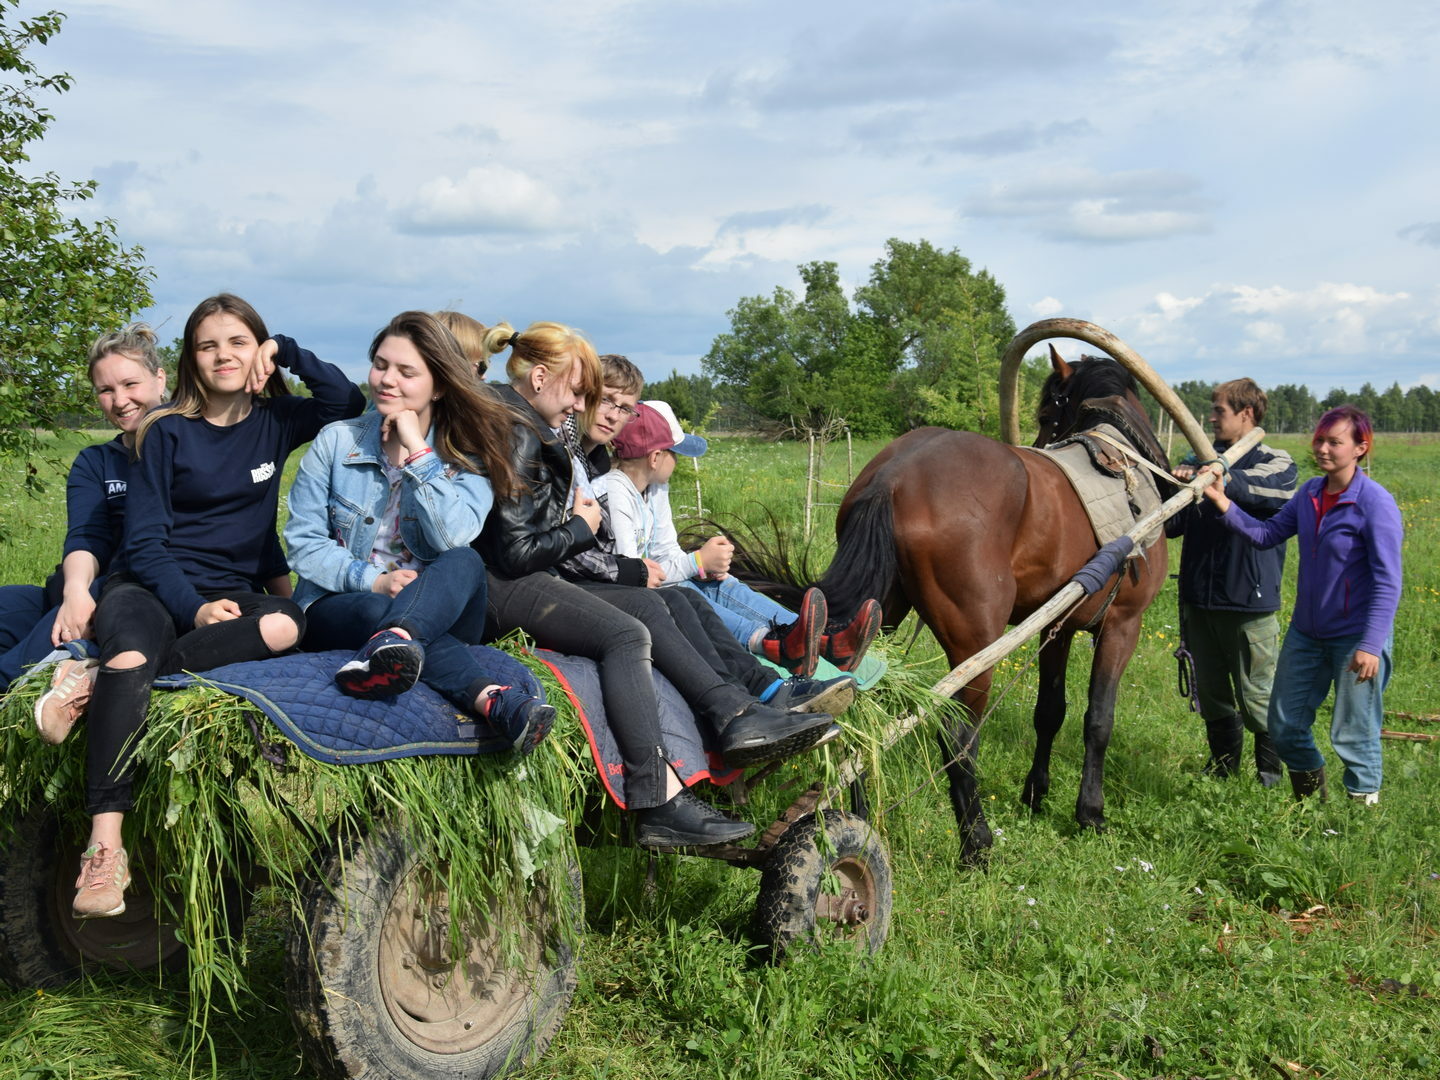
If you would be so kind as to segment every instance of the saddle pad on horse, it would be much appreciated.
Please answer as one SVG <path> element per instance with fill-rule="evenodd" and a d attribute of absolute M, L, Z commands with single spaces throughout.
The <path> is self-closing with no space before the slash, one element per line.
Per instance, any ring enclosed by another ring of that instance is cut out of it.
<path fill-rule="evenodd" d="M 508 743 L 424 684 L 390 699 L 357 699 L 341 694 L 333 681 L 334 672 L 351 656 L 345 651 L 294 654 L 221 667 L 198 675 L 180 674 L 159 678 L 154 685 L 161 690 L 208 686 L 245 699 L 266 715 L 288 740 L 308 756 L 331 764 L 359 764 L 409 756 L 486 754 L 509 750 Z M 606 718 L 596 664 L 588 659 L 539 650 L 538 657 L 550 668 L 576 709 L 603 785 L 619 806 L 625 807 L 624 774 L 618 744 Z M 704 745 L 689 706 L 668 681 L 657 672 L 654 677 L 660 710 L 661 729 L 672 764 L 687 785 L 706 778 L 719 785 L 734 782 L 742 773 L 722 766 L 718 755 Z M 537 696 L 544 692 L 541 683 L 522 663 L 501 650 L 476 645 L 470 649 L 489 678 L 498 684 L 518 686 Z M 266 757 L 283 759 L 274 746 L 266 744 L 257 727 L 256 736 Z"/>
<path fill-rule="evenodd" d="M 1044 448 L 1019 447 L 1046 456 L 1059 466 L 1082 501 L 1098 542 L 1101 546 L 1125 534 L 1139 518 L 1160 506 L 1161 498 L 1154 480 L 1142 467 L 1135 466 L 1107 444 L 1110 439 L 1130 447 L 1130 442 L 1116 427 L 1106 424 L 1094 429 L 1107 438 L 1106 442 L 1087 441 L 1086 432 Z M 1163 524 L 1136 542 L 1137 553 L 1149 546 L 1159 537 Z M 1097 452 L 1106 460 L 1104 469 L 1097 466 L 1095 459 Z"/>

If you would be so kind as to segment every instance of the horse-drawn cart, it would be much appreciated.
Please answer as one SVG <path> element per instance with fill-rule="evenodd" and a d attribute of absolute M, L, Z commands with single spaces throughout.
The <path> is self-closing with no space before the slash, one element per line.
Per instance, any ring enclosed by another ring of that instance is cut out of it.
<path fill-rule="evenodd" d="M 501 759 L 410 756 L 352 767 L 276 753 L 249 706 L 214 690 L 160 695 L 138 753 L 145 765 L 133 831 L 153 842 L 135 852 L 135 879 L 122 917 L 78 923 L 69 914 L 81 836 L 82 757 L 75 738 L 58 752 L 35 739 L 27 720 L 35 686 L 12 693 L 0 719 L 13 729 L 4 741 L 0 857 L 0 978 L 20 986 L 53 987 L 94 969 L 149 970 L 188 981 L 198 1048 L 213 996 L 235 997 L 244 985 L 238 937 L 254 896 L 290 912 L 286 996 L 309 1065 L 323 1076 L 495 1077 L 532 1060 L 549 1044 L 569 1006 L 584 915 L 573 829 L 594 786 L 577 755 L 548 751 L 518 766 Z M 878 690 L 861 712 L 865 751 L 834 765 L 785 809 L 753 844 L 689 851 L 760 871 L 756 934 L 775 957 L 815 939 L 839 937 L 874 952 L 887 938 L 891 905 L 890 861 L 857 786 L 883 752 L 932 714 L 912 688 Z M 1009 632 L 960 661 L 929 693 L 948 698 L 1115 579 L 1125 556 L 1115 544 Z M 1050 319 L 1021 333 L 1007 355 L 1003 389 L 1013 409 L 1015 367 L 1028 346 L 1047 337 L 1079 337 L 1129 361 L 1134 354 L 1088 324 Z M 1215 456 L 1194 421 L 1142 371 L 1140 380 L 1170 409 L 1204 461 Z M 1198 496 L 1198 480 L 1133 529 L 1137 537 Z M 963 757 L 971 744 L 963 732 L 943 743 Z M 557 735 L 576 722 L 576 710 L 562 705 Z M 741 782 L 742 792 L 774 770 L 771 765 Z"/>
<path fill-rule="evenodd" d="M 342 765 L 294 753 L 308 733 L 291 733 L 288 749 L 256 707 L 232 694 L 242 674 L 211 671 L 200 684 L 156 694 L 138 756 L 142 766 L 133 819 L 132 872 L 124 915 L 80 922 L 69 913 L 86 818 L 79 803 L 85 746 L 80 733 L 58 749 L 39 742 L 29 713 L 44 677 L 13 690 L 2 711 L 6 787 L 0 812 L 0 979 L 19 987 L 53 988 L 98 971 L 145 972 L 189 986 L 194 1050 L 202 1043 L 210 1006 L 244 992 L 241 933 L 254 904 L 289 922 L 285 952 L 285 998 L 308 1066 L 324 1077 L 499 1076 L 537 1058 L 556 1033 L 573 997 L 584 908 L 574 826 L 624 839 L 619 817 L 592 820 L 597 792 L 583 748 L 581 709 L 566 695 L 579 680 L 556 680 L 535 654 L 524 657 L 561 711 L 555 733 L 533 756 L 407 757 Z M 777 955 L 821 926 L 855 938 L 860 948 L 879 949 L 888 927 L 890 880 L 884 844 L 862 818 L 805 804 L 766 830 L 758 847 L 695 850 L 762 871 L 756 926 Z M 877 729 L 904 707 L 887 686 L 856 708 L 852 724 Z M 767 766 L 732 786 L 754 798 Z M 308 661 L 326 680 L 339 658 L 322 653 Z M 684 707 L 678 693 L 657 678 L 667 709 Z M 268 683 L 250 700 L 285 701 Z M 827 752 L 805 767 L 824 769 Z"/>

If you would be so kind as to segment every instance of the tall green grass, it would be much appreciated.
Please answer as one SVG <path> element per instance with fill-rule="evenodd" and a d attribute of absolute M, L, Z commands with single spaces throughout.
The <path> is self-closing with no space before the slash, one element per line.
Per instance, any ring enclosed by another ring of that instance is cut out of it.
<path fill-rule="evenodd" d="M 1018 794 L 1030 757 L 1034 674 L 1025 670 L 1033 645 L 1004 661 L 999 685 L 1019 677 L 983 727 L 980 788 L 998 839 L 988 872 L 960 871 L 954 825 L 943 788 L 925 782 L 936 759 L 922 737 L 900 744 L 885 759 L 887 794 L 879 803 L 896 876 L 890 944 L 872 959 L 834 948 L 774 967 L 761 963 L 747 933 L 758 876 L 692 857 L 656 861 L 624 848 L 583 852 L 589 921 L 575 1006 L 548 1054 L 528 1077 L 718 1078 L 1165 1077 L 1433 1077 L 1440 1074 L 1440 792 L 1434 743 L 1386 742 L 1383 804 L 1295 804 L 1285 791 L 1203 777 L 1204 727 L 1175 692 L 1175 596 L 1171 585 L 1152 608 L 1120 697 L 1106 775 L 1107 833 L 1080 833 L 1071 819 L 1082 749 L 1074 703 L 1083 700 L 1087 647 L 1078 643 L 1071 674 L 1072 715 L 1056 746 L 1050 803 L 1039 817 L 1019 807 Z M 107 977 L 53 992 L 0 991 L 0 1076 L 180 1077 L 187 1005 L 181 986 Z M 1440 441 L 1382 436 L 1373 474 L 1397 496 L 1406 524 L 1406 575 L 1388 707 L 1418 713 L 1440 712 L 1440 505 L 1434 493 Z M 279 1000 L 283 977 L 278 904 L 273 900 L 249 920 L 245 948 L 252 994 L 212 1021 L 215 1056 L 200 1071 L 226 1078 L 294 1077 L 301 1065 Z M 757 505 L 776 509 L 798 528 L 805 450 L 718 438 L 701 464 L 705 511 L 753 516 Z M 944 670 L 927 633 L 906 654 L 904 629 L 890 647 L 893 661 L 932 679 Z M 22 580 L 53 564 L 53 553 L 21 566 L 6 551 L 5 580 Z M 771 781 L 802 786 L 812 778 L 804 760 Z M 694 502 L 684 463 L 672 486 L 678 506 Z M 1303 438 L 1274 439 L 1307 463 Z M 1440 726 L 1395 720 L 1391 726 L 1440 733 Z M 822 566 L 830 528 L 815 530 Z M 760 796 L 773 809 L 794 790 Z M 831 478 L 845 479 L 832 448 Z"/>

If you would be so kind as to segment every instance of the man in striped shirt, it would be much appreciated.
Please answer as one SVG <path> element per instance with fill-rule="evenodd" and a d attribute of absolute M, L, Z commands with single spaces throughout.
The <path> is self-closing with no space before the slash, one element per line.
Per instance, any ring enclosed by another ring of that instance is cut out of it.
<path fill-rule="evenodd" d="M 1278 612 L 1285 545 L 1261 551 L 1224 527 L 1209 500 L 1202 500 L 1170 520 L 1166 533 L 1183 537 L 1179 579 L 1182 637 L 1195 661 L 1196 691 L 1210 749 L 1207 771 L 1223 778 L 1239 770 L 1246 728 L 1254 734 L 1256 768 L 1262 785 L 1277 784 L 1284 773 L 1267 733 L 1266 719 L 1279 646 Z M 1289 454 L 1261 442 L 1232 467 L 1224 488 L 1227 496 L 1256 518 L 1268 519 L 1288 501 L 1296 488 L 1297 468 Z M 1268 397 L 1253 380 L 1244 377 L 1215 387 L 1209 419 L 1217 451 L 1222 451 L 1264 420 Z M 1173 470 L 1177 478 L 1188 481 L 1195 475 L 1196 463 L 1189 459 Z"/>

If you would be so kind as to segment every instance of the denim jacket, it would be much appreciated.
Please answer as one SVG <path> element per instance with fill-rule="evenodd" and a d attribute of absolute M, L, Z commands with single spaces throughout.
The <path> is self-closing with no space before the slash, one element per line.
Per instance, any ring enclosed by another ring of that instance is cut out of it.
<path fill-rule="evenodd" d="M 288 498 L 289 518 L 285 531 L 291 566 L 300 579 L 293 598 L 303 609 L 330 592 L 368 591 L 383 571 L 369 562 L 390 489 L 384 471 L 380 432 L 383 416 L 372 411 L 355 419 L 330 424 L 321 431 L 302 460 Z M 485 476 L 446 466 L 434 451 L 402 469 L 400 508 L 401 536 L 409 550 L 422 562 L 430 562 L 448 549 L 469 545 L 479 534 L 493 503 L 492 487 Z"/>

